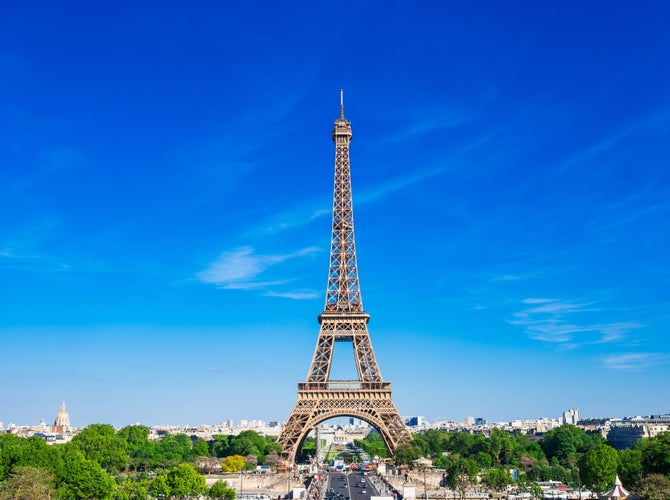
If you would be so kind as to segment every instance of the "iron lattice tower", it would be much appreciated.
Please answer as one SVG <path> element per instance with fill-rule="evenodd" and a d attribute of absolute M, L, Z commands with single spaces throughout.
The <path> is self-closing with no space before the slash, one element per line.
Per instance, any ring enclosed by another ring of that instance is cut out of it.
<path fill-rule="evenodd" d="M 367 327 L 370 316 L 363 309 L 359 284 L 355 246 L 352 196 L 350 170 L 349 146 L 352 136 L 351 123 L 344 118 L 343 94 L 340 92 L 340 116 L 334 123 L 332 137 L 336 147 L 332 231 L 327 291 L 324 311 L 318 317 L 320 330 L 312 362 L 306 381 L 298 384 L 298 400 L 281 433 L 279 441 L 283 448 L 283 458 L 294 464 L 296 455 L 310 430 L 325 420 L 341 416 L 350 416 L 362 419 L 372 425 L 380 434 L 389 452 L 393 453 L 398 445 L 410 440 L 411 436 L 391 399 L 391 383 L 383 381 L 372 347 Z M 330 380 L 329 377 L 335 342 L 350 342 L 353 348 L 358 380 Z"/>

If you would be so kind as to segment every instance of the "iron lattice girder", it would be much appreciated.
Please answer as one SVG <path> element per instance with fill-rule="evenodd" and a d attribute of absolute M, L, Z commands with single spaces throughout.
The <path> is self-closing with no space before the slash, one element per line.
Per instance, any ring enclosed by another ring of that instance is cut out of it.
<path fill-rule="evenodd" d="M 369 316 L 365 314 L 330 317 L 325 313 L 320 316 L 321 327 L 307 381 L 312 382 L 324 382 L 328 380 L 335 342 L 351 342 L 353 346 L 356 365 L 359 380 L 367 382 L 382 382 L 382 377 L 372 347 L 367 327 Z"/>
<path fill-rule="evenodd" d="M 331 240 L 329 277 L 326 300 L 325 311 L 356 312 L 363 312 L 363 308 L 360 291 L 355 249 L 354 226 L 349 154 L 349 143 L 351 139 L 351 130 L 350 123 L 342 116 L 335 123 L 333 135 L 336 145 L 335 171 L 333 209 L 333 220 Z"/>
<path fill-rule="evenodd" d="M 378 430 L 389 452 L 393 453 L 398 445 L 412 439 L 391 399 L 391 383 L 383 381 L 372 347 L 367 327 L 369 315 L 364 312 L 361 298 L 356 259 L 349 158 L 349 144 L 352 136 L 350 123 L 344 118 L 342 103 L 340 118 L 334 122 L 333 136 L 336 146 L 333 216 L 329 273 L 325 307 L 318 319 L 321 326 L 310 369 L 305 383 L 298 384 L 298 400 L 277 441 L 282 445 L 284 458 L 292 464 L 303 441 L 312 428 L 324 421 L 335 417 L 348 416 L 362 419 Z M 329 377 L 335 342 L 352 342 L 358 378 L 352 381 L 331 381 Z"/>

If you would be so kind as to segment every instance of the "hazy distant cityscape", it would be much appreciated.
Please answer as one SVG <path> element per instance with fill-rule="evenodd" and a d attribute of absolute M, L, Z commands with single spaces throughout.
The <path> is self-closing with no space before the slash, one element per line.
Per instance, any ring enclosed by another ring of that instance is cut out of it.
<path fill-rule="evenodd" d="M 618 450 L 629 448 L 639 439 L 653 437 L 662 432 L 670 431 L 670 413 L 619 417 L 582 417 L 579 409 L 568 409 L 559 417 L 541 417 L 537 419 L 514 419 L 510 421 L 488 422 L 485 418 L 466 416 L 460 422 L 443 419 L 428 419 L 422 416 L 403 416 L 406 425 L 413 434 L 424 432 L 431 429 L 452 432 L 479 433 L 489 436 L 491 429 L 500 429 L 511 433 L 518 432 L 536 437 L 565 424 L 571 424 L 582 428 L 590 434 L 600 434 Z M 263 436 L 278 437 L 283 430 L 283 422 L 254 419 L 242 419 L 236 422 L 230 419 L 215 424 L 188 425 L 182 426 L 165 424 L 149 426 L 151 439 L 158 439 L 167 434 L 187 434 L 207 441 L 216 435 L 237 435 L 243 431 L 252 430 Z M 37 424 L 13 423 L 5 424 L 0 420 L 0 431 L 27 437 L 36 435 L 51 443 L 66 443 L 83 428 L 71 425 L 69 414 L 63 404 L 52 425 L 43 419 Z M 319 427 L 319 436 L 327 445 L 352 443 L 357 439 L 362 439 L 374 428 L 361 419 L 343 417 L 324 422 Z"/>

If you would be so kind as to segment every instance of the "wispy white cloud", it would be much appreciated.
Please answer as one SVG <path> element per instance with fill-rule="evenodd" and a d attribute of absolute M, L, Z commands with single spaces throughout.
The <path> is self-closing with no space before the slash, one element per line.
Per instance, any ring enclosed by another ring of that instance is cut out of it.
<path fill-rule="evenodd" d="M 547 298 L 528 298 L 521 301 L 527 307 L 513 314 L 515 319 L 508 321 L 512 324 L 524 327 L 526 334 L 533 339 L 549 343 L 562 345 L 566 347 L 574 347 L 581 344 L 608 343 L 623 340 L 629 332 L 645 326 L 637 321 L 623 321 L 607 323 L 594 323 L 586 321 L 579 321 L 582 315 L 604 310 L 594 306 L 595 302 L 585 301 L 575 301 Z"/>
<path fill-rule="evenodd" d="M 648 184 L 638 189 L 632 191 L 625 196 L 604 204 L 598 217 L 594 217 L 591 223 L 591 229 L 594 234 L 601 234 L 610 238 L 621 233 L 621 228 L 625 226 L 632 226 L 652 217 L 659 218 L 667 215 L 670 211 L 670 203 L 664 190 L 659 191 L 658 186 Z"/>
<path fill-rule="evenodd" d="M 215 375 L 220 375 L 224 373 L 224 371 L 222 368 L 216 367 L 210 367 L 206 370 L 208 374 Z"/>
<path fill-rule="evenodd" d="M 310 290 L 302 290 L 300 291 L 279 292 L 273 291 L 268 292 L 265 294 L 266 296 L 287 298 L 297 300 L 301 300 L 317 298 L 323 294 L 316 291 Z"/>
<path fill-rule="evenodd" d="M 515 281 L 524 279 L 523 277 L 519 275 L 505 274 L 503 275 L 496 276 L 492 278 L 491 277 L 491 281 Z"/>
<path fill-rule="evenodd" d="M 458 168 L 458 159 L 484 146 L 492 139 L 508 128 L 509 123 L 489 131 L 473 139 L 451 154 L 437 161 L 413 166 L 406 175 L 401 175 L 365 189 L 357 189 L 353 194 L 355 205 L 359 207 L 367 203 L 380 201 L 408 188 L 442 174 L 452 169 Z M 307 202 L 274 215 L 269 219 L 261 222 L 257 227 L 250 230 L 249 234 L 262 234 L 275 233 L 304 226 L 320 218 L 331 214 L 331 200 L 324 197 Z M 451 119 L 445 121 L 433 120 L 429 124 L 415 125 L 409 133 L 417 134 L 438 127 L 447 126 Z"/>
<path fill-rule="evenodd" d="M 384 138 L 381 142 L 385 143 L 390 142 L 396 142 L 410 139 L 416 136 L 434 132 L 434 131 L 441 130 L 457 126 L 466 122 L 471 118 L 463 114 L 448 110 L 439 110 L 439 112 L 435 110 L 426 111 L 419 113 L 422 118 L 418 120 L 409 121 L 408 125 L 392 134 Z"/>
<path fill-rule="evenodd" d="M 664 109 L 642 117 L 630 121 L 622 125 L 614 132 L 608 136 L 586 147 L 554 167 L 559 171 L 577 166 L 588 160 L 616 147 L 621 141 L 632 135 L 641 129 L 650 128 L 657 129 L 659 126 L 666 125 L 670 119 L 670 109 Z"/>
<path fill-rule="evenodd" d="M 457 160 L 461 157 L 483 146 L 509 126 L 505 125 L 489 131 L 474 139 L 450 155 L 438 161 L 414 168 L 412 168 L 410 173 L 406 175 L 400 176 L 363 191 L 355 200 L 357 204 L 378 201 L 386 198 L 401 190 L 405 190 L 410 186 L 417 184 L 442 174 L 450 170 L 458 167 Z"/>
<path fill-rule="evenodd" d="M 0 250 L 0 267 L 3 267 L 30 271 L 49 272 L 63 272 L 72 270 L 72 266 L 53 256 L 33 254 L 23 254 L 17 253 L 13 248 L 5 248 Z"/>
<path fill-rule="evenodd" d="M 619 354 L 606 357 L 603 361 L 603 365 L 607 368 L 624 371 L 640 371 L 648 368 L 667 363 L 670 359 L 670 355 L 662 353 L 626 353 L 624 354 Z"/>
<path fill-rule="evenodd" d="M 253 247 L 243 247 L 232 251 L 223 253 L 204 270 L 195 274 L 202 283 L 213 284 L 221 288 L 248 290 L 264 288 L 274 285 L 285 284 L 288 280 L 274 280 L 270 281 L 259 279 L 262 274 L 269 268 L 287 260 L 307 256 L 320 250 L 316 247 L 309 247 L 287 254 L 260 255 L 254 253 Z"/>
<path fill-rule="evenodd" d="M 527 304 L 543 304 L 545 303 L 554 301 L 556 299 L 540 298 L 528 298 L 523 300 L 522 299 L 522 303 Z"/>
<path fill-rule="evenodd" d="M 48 215 L 39 220 L 16 229 L 12 234 L 7 235 L 0 243 L 0 266 L 30 271 L 51 272 L 69 271 L 72 266 L 66 262 L 64 258 L 56 254 L 45 252 L 42 248 L 49 247 L 50 243 L 62 229 L 62 223 L 58 217 L 52 215 Z"/>
<path fill-rule="evenodd" d="M 60 147 L 42 151 L 33 168 L 29 169 L 28 174 L 24 175 L 13 180 L 6 184 L 0 192 L 0 197 L 9 200 L 28 196 L 26 195 L 35 185 L 51 181 L 55 177 L 76 168 L 80 168 L 84 163 L 85 158 L 79 150 L 67 147 Z"/>
<path fill-rule="evenodd" d="M 575 302 L 558 299 L 542 298 L 528 298 L 521 301 L 525 304 L 534 306 L 515 313 L 515 316 L 519 318 L 531 318 L 540 315 L 550 315 L 554 318 L 560 315 L 569 313 L 582 312 L 586 310 L 593 310 L 590 306 L 594 303 L 588 302 Z"/>
<path fill-rule="evenodd" d="M 305 209 L 297 209 L 282 213 L 267 223 L 262 225 L 261 233 L 275 233 L 306 225 L 320 218 L 331 214 L 331 209 L 325 207 L 325 201 L 324 206 L 319 208 L 315 207 L 309 207 Z"/>

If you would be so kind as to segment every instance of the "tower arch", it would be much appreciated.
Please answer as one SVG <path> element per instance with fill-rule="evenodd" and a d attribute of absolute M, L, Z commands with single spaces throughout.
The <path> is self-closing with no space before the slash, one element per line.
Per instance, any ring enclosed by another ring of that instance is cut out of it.
<path fill-rule="evenodd" d="M 365 412 L 331 410 L 311 419 L 302 430 L 301 434 L 298 438 L 296 444 L 292 449 L 292 453 L 284 455 L 286 460 L 290 463 L 295 463 L 297 457 L 304 444 L 305 441 L 309 434 L 314 428 L 323 423 L 334 418 L 343 417 L 350 417 L 357 418 L 369 424 L 372 428 L 378 432 L 383 441 L 389 455 L 393 454 L 397 446 L 394 442 L 393 437 L 387 431 L 386 426 L 375 418 L 372 418 Z"/>

